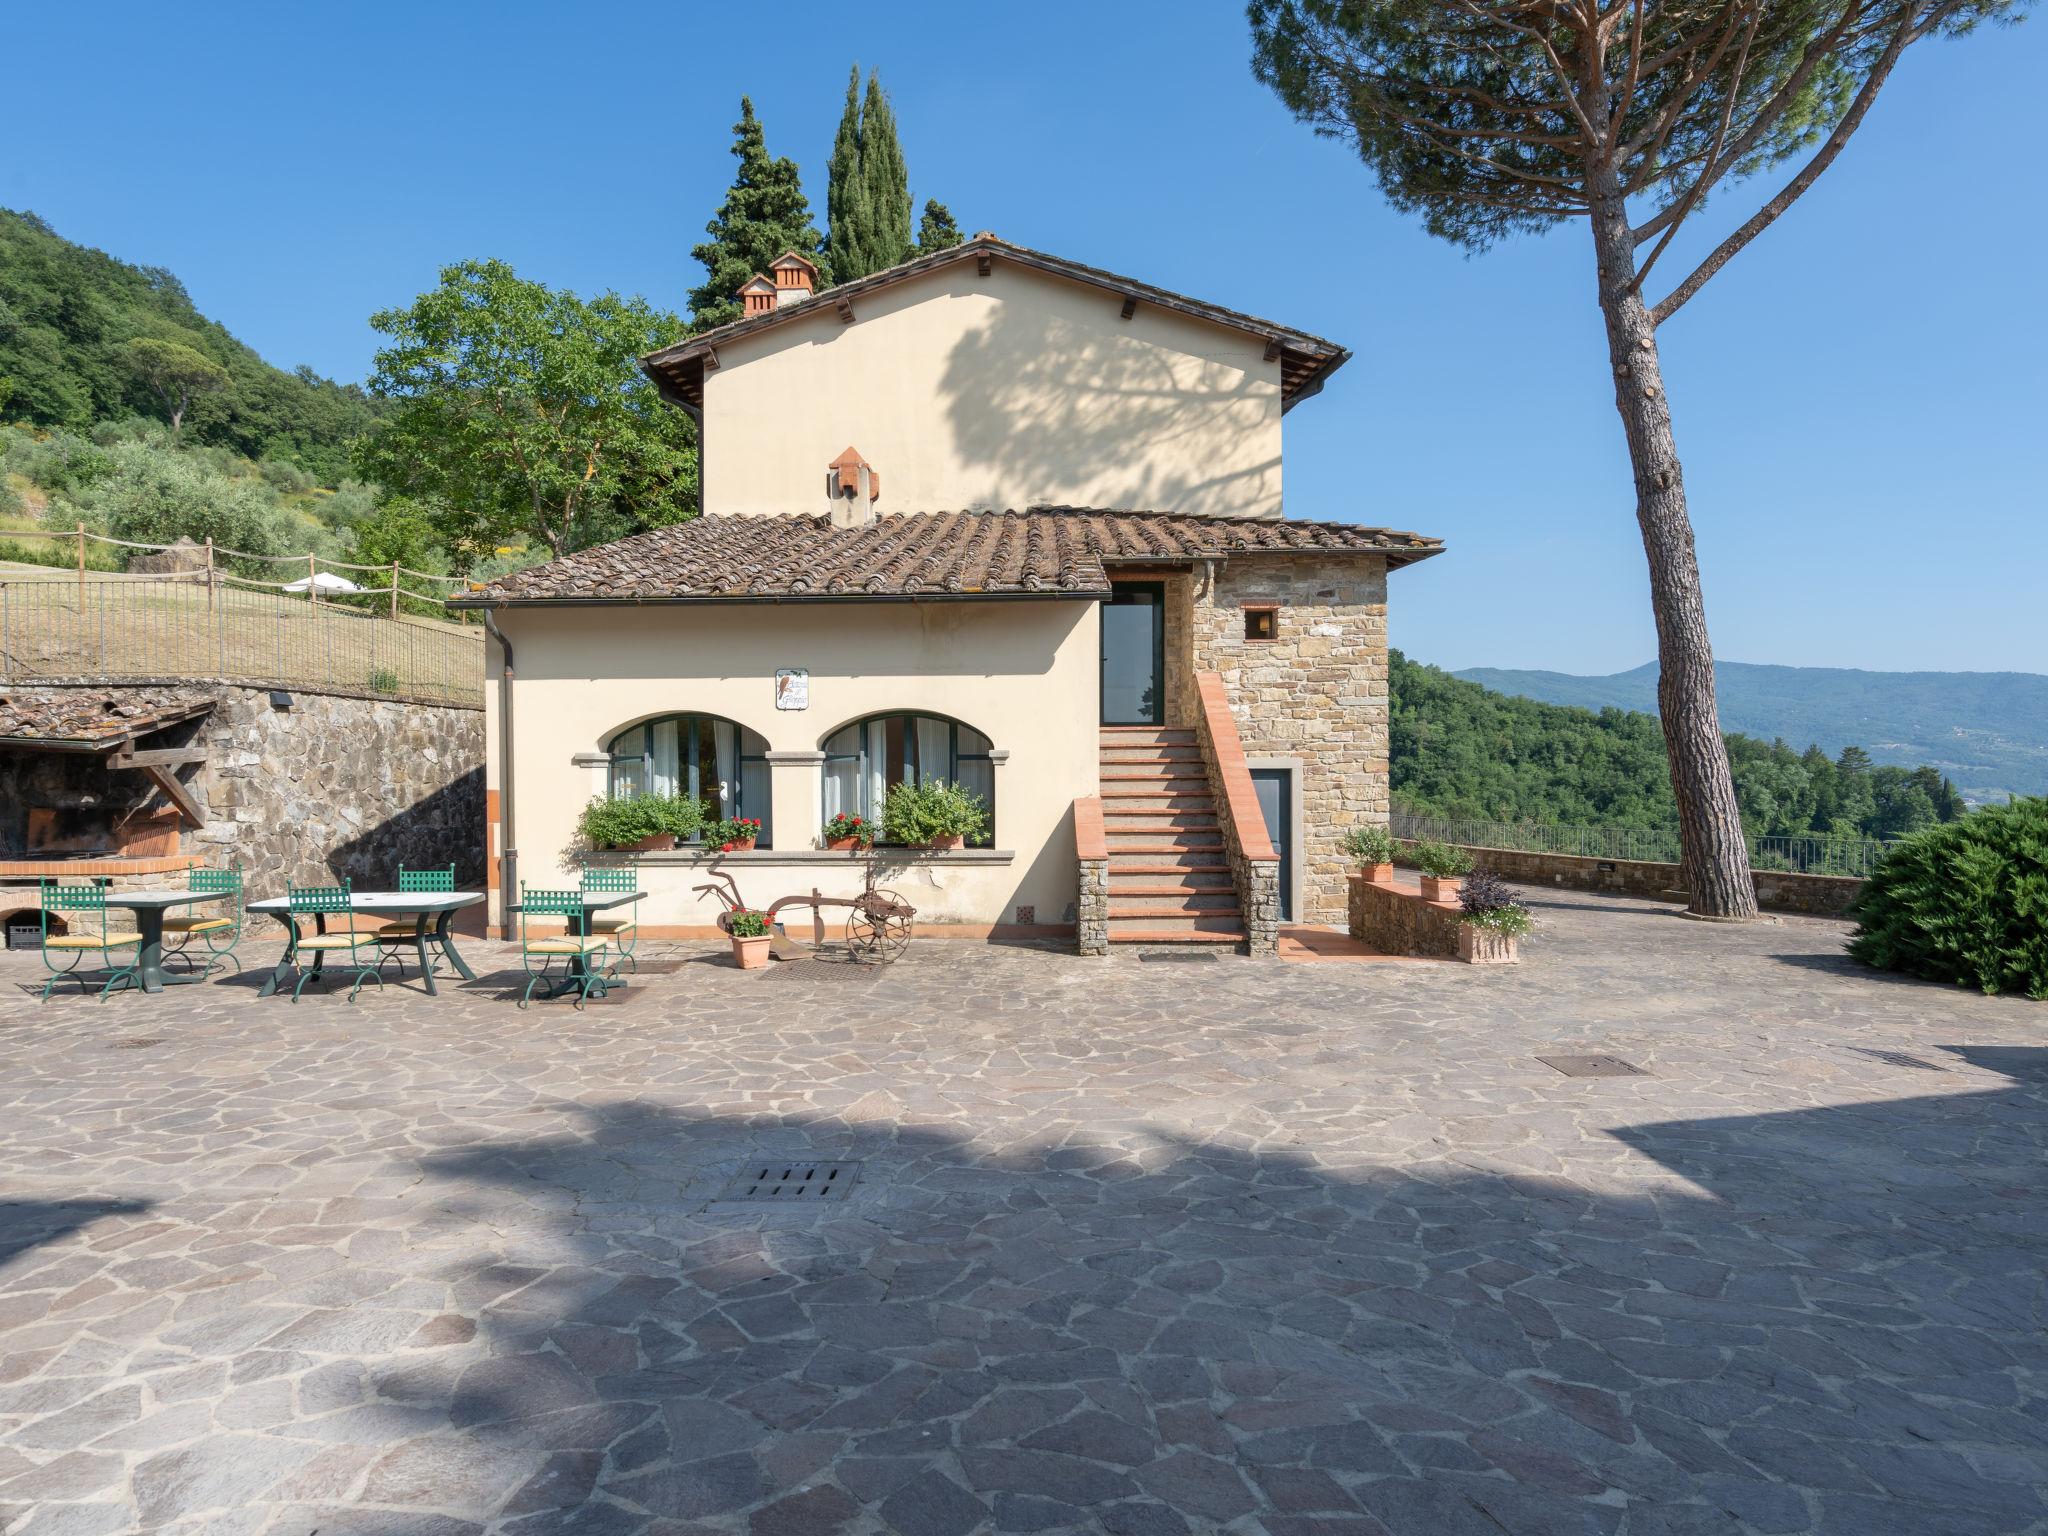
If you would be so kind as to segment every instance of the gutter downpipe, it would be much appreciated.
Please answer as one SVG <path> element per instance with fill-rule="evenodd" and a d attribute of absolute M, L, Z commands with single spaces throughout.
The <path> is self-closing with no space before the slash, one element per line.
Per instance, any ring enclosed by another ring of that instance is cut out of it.
<path fill-rule="evenodd" d="M 502 937 L 510 933 L 510 914 L 517 895 L 517 851 L 512 840 L 514 795 L 513 740 L 513 700 L 512 685 L 515 679 L 514 651 L 511 642 L 497 624 L 493 606 L 483 608 L 485 628 L 500 645 L 503 658 L 500 687 L 500 791 L 499 824 L 502 841 L 499 864 L 500 924 Z"/>

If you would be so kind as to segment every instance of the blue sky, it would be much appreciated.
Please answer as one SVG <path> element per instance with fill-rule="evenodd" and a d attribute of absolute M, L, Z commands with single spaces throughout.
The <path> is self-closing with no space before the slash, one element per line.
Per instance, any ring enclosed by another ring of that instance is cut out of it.
<path fill-rule="evenodd" d="M 1629 471 L 1607 377 L 1586 233 L 1577 225 L 1470 259 L 1388 209 L 1349 150 L 1315 138 L 1249 77 L 1243 15 L 1234 3 L 821 6 L 465 4 L 22 7 L 10 18 L 8 144 L 0 153 L 0 205 L 36 210 L 69 238 L 179 273 L 199 305 L 274 362 L 360 380 L 375 348 L 366 316 L 431 286 L 442 263 L 493 255 L 552 285 L 637 292 L 678 310 L 700 270 L 687 254 L 731 178 L 730 131 L 741 92 L 752 93 L 774 150 L 798 158 L 816 207 L 849 62 L 879 68 L 899 116 L 915 196 L 945 200 L 962 223 L 1329 335 L 1358 354 L 1322 395 L 1286 418 L 1288 513 L 1383 524 L 1445 536 L 1451 552 L 1394 579 L 1394 643 L 1439 664 L 1619 671 L 1655 654 Z M 2048 671 L 2044 230 L 2035 100 L 2048 63 L 2048 30 L 2039 21 L 1910 54 L 1850 150 L 1808 196 L 1664 329 L 1663 346 L 1719 655 L 1734 660 L 1880 668 Z M 1754 187 L 1722 198 L 1721 216 L 1746 214 Z"/>

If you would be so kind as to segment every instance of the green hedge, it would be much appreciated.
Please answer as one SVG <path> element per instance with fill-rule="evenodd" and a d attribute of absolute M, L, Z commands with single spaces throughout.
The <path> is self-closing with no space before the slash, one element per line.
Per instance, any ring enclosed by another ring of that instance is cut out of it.
<path fill-rule="evenodd" d="M 1860 922 L 1849 952 L 1871 966 L 1979 987 L 1987 994 L 2013 992 L 2048 1000 L 2048 798 L 2032 798 L 1981 809 L 1953 822 L 1928 828 L 1898 843 L 1863 887 L 1852 910 Z"/>

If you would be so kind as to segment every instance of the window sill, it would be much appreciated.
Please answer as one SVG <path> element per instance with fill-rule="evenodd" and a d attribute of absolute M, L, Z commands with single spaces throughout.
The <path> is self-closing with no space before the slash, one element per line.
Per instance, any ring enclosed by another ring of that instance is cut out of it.
<path fill-rule="evenodd" d="M 577 856 L 582 863 L 628 863 L 638 866 L 704 867 L 716 864 L 747 865 L 804 865 L 839 866 L 862 864 L 865 855 L 848 850 L 793 849 L 789 850 L 757 849 L 752 851 L 726 853 L 695 848 L 635 853 L 582 853 Z M 884 848 L 876 856 L 883 866 L 937 864 L 976 865 L 1006 865 L 1015 861 L 1015 850 L 967 848 L 945 849 Z"/>

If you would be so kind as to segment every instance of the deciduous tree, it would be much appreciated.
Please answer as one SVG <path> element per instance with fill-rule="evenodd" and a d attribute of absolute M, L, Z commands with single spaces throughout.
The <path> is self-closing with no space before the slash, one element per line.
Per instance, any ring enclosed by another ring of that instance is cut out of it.
<path fill-rule="evenodd" d="M 1756 912 L 1737 800 L 1718 723 L 1712 658 L 1690 519 L 1656 334 L 1739 251 L 1795 202 L 1842 152 L 1905 51 L 1919 41 L 2018 15 L 2024 0 L 1250 0 L 1255 74 L 1317 132 L 1352 143 L 1396 208 L 1418 214 L 1432 234 L 1477 251 L 1511 234 L 1585 222 L 1620 413 L 1631 456 L 1659 643 L 1659 701 L 1694 913 L 1744 918 Z M 1718 190 L 1811 149 L 1797 171 L 1728 230 L 1692 270 L 1655 301 L 1644 286 L 1681 231 Z"/>
<path fill-rule="evenodd" d="M 536 539 L 556 555 L 608 537 L 688 519 L 696 510 L 697 462 L 694 431 L 687 415 L 663 406 L 637 364 L 639 356 L 684 335 L 680 321 L 638 299 L 607 293 L 589 301 L 519 277 L 502 261 L 472 261 L 443 268 L 440 285 L 405 308 L 378 312 L 370 323 L 390 340 L 377 354 L 371 389 L 396 405 L 387 422 L 357 446 L 363 473 L 398 491 L 439 505 L 449 551 L 470 559 L 514 538 Z"/>
<path fill-rule="evenodd" d="M 125 358 L 135 377 L 163 404 L 175 440 L 193 400 L 203 395 L 222 391 L 230 385 L 230 375 L 223 366 L 186 344 L 150 336 L 130 341 Z"/>

